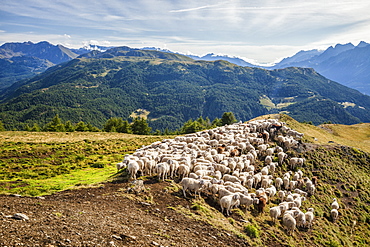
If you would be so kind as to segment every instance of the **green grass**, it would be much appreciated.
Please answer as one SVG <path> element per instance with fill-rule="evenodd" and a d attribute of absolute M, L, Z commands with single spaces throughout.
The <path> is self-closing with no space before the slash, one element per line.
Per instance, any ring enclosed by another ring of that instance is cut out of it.
<path fill-rule="evenodd" d="M 114 133 L 85 133 L 81 132 L 65 133 L 35 132 L 0 132 L 0 194 L 18 194 L 32 196 L 38 196 L 48 194 L 78 186 L 99 183 L 105 181 L 116 172 L 115 164 L 123 159 L 123 156 L 128 153 L 132 153 L 138 148 L 164 138 L 163 136 L 142 136 Z"/>
<path fill-rule="evenodd" d="M 43 179 L 28 179 L 6 180 L 0 182 L 8 185 L 0 187 L 0 192 L 4 193 L 15 194 L 20 194 L 26 196 L 40 196 L 53 193 L 64 190 L 73 188 L 77 188 L 81 186 L 89 186 L 106 181 L 116 172 L 116 168 L 113 166 L 108 166 L 103 169 L 88 168 L 66 174 L 62 174 L 51 178 Z"/>

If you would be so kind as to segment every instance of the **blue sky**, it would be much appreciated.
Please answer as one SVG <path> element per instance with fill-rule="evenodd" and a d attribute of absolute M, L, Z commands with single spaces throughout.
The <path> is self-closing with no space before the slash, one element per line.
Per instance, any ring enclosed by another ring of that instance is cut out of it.
<path fill-rule="evenodd" d="M 140 47 L 153 46 L 174 51 L 199 55 L 210 53 L 223 54 L 240 57 L 261 63 L 275 62 L 285 57 L 293 55 L 300 50 L 323 49 L 335 44 L 352 42 L 356 46 L 361 40 L 370 43 L 370 0 L 364 0 L 274 0 L 219 0 L 105 0 L 2 0 L 0 11 L 0 43 L 33 41 L 37 42 L 46 40 L 54 44 L 62 44 L 68 47 L 77 48 L 89 43 L 112 46 L 126 45 L 132 47 Z"/>

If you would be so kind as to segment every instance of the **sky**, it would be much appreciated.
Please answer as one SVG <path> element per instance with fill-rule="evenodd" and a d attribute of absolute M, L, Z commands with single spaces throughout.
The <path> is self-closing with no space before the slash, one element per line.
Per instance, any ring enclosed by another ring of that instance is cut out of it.
<path fill-rule="evenodd" d="M 370 43 L 370 0 L 221 0 L 74 0 L 1 0 L 0 15 L 0 44 L 9 42 L 48 41 L 53 44 L 61 44 L 70 48 L 78 48 L 90 43 L 105 46 L 128 46 L 133 48 L 156 47 L 186 54 L 203 55 L 211 53 L 240 57 L 250 62 L 263 64 L 276 62 L 285 57 L 291 56 L 301 50 L 325 49 L 336 44 L 352 43 L 356 46 L 361 40 Z"/>

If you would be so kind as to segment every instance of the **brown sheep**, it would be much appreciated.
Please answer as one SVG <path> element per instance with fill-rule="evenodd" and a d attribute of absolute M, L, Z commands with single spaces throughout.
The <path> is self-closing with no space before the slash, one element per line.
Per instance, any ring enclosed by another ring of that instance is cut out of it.
<path fill-rule="evenodd" d="M 226 148 L 225 144 L 221 145 L 223 146 L 217 147 L 217 152 L 218 154 L 222 154 L 225 150 Z"/>
<path fill-rule="evenodd" d="M 257 205 L 257 208 L 259 213 L 263 213 L 265 207 L 267 203 L 267 202 L 266 198 L 262 197 L 259 197 L 258 199 L 259 201 Z"/>
<path fill-rule="evenodd" d="M 230 155 L 231 157 L 240 156 L 241 154 L 241 149 L 235 149 L 231 151 L 230 150 Z"/>

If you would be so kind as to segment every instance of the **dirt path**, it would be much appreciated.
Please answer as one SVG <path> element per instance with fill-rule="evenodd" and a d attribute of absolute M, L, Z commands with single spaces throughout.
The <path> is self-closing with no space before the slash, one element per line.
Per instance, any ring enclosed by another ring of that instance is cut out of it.
<path fill-rule="evenodd" d="M 134 194 L 124 193 L 129 184 L 125 183 L 107 183 L 99 187 L 66 191 L 41 198 L 20 197 L 0 195 L 0 246 L 131 246 L 247 246 L 248 244 L 234 235 L 224 231 L 214 228 L 206 223 L 187 218 L 182 214 L 169 208 L 177 205 L 190 206 L 190 202 L 165 188 L 171 184 L 168 182 L 154 183 L 148 180 L 145 185 L 153 196 L 148 202 L 136 200 Z M 30 220 L 19 220 L 12 218 L 15 213 L 22 213 L 28 216 Z"/>

